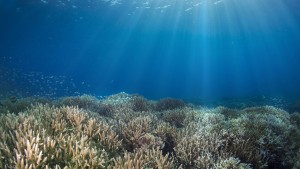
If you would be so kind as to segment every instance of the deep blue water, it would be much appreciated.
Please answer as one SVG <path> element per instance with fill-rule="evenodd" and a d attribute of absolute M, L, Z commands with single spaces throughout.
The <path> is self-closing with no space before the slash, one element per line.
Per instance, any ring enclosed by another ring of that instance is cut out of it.
<path fill-rule="evenodd" d="M 150 98 L 173 97 L 195 99 L 234 97 L 263 96 L 297 97 L 300 93 L 300 0 L 294 0 L 177 0 L 143 0 L 137 1 L 125 0 L 121 1 L 73 0 L 10 0 L 6 1 L 2 0 L 0 4 L 0 56 L 1 60 L 0 91 L 2 96 L 10 95 L 38 95 L 61 96 L 87 93 L 95 95 L 107 95 L 123 91 L 130 93 L 138 93 Z"/>

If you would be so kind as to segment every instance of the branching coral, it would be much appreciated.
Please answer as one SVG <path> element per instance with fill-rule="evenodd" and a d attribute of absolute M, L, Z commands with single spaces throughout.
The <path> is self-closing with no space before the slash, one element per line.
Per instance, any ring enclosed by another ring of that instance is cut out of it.
<path fill-rule="evenodd" d="M 1 158 L 0 168 L 41 168 L 50 167 L 85 168 L 102 168 L 110 164 L 109 157 L 114 156 L 121 148 L 121 141 L 113 130 L 108 126 L 101 122 L 97 122 L 79 109 L 73 107 L 53 108 L 46 106 L 39 105 L 25 113 L 19 114 L 17 117 L 10 114 L 1 116 L 1 119 L 6 119 L 7 121 L 1 120 L 1 132 L 3 136 L 1 139 L 0 149 L 1 155 L 6 158 Z M 14 117 L 13 119 L 9 117 Z"/>
<path fill-rule="evenodd" d="M 42 104 L 51 104 L 52 102 L 52 101 L 46 98 L 32 97 L 22 98 L 18 98 L 14 96 L 12 97 L 4 100 L 0 100 L 0 114 L 12 113 L 16 113 L 16 114 L 24 111 L 33 105 L 35 105 L 39 103 Z"/>
<path fill-rule="evenodd" d="M 106 116 L 109 117 L 113 116 L 115 112 L 114 108 L 115 107 L 110 104 L 99 104 L 98 109 L 97 107 L 96 113 L 102 116 Z"/>
<path fill-rule="evenodd" d="M 166 98 L 165 99 L 161 99 L 156 105 L 156 109 L 157 111 L 161 111 L 170 110 L 183 108 L 185 105 L 184 101 L 180 100 L 181 99 Z"/>
<path fill-rule="evenodd" d="M 177 128 L 167 123 L 163 122 L 159 122 L 155 130 L 154 131 L 154 135 L 156 135 L 161 139 L 163 143 L 163 147 L 161 148 L 163 155 L 169 154 L 169 156 L 176 156 L 175 147 L 177 142 L 176 142 L 179 137 L 180 134 Z"/>
<path fill-rule="evenodd" d="M 97 98 L 89 95 L 81 95 L 83 96 L 66 97 L 61 99 L 61 101 L 57 103 L 60 106 L 76 106 L 80 108 L 93 111 L 97 110 L 99 101 L 98 100 Z"/>
<path fill-rule="evenodd" d="M 230 119 L 239 117 L 239 111 L 236 109 L 232 109 L 225 107 L 222 106 L 215 108 L 214 111 L 219 113 L 223 115 L 225 115 L 223 116 L 227 119 Z"/>
<path fill-rule="evenodd" d="M 297 154 L 296 158 L 294 162 L 294 164 L 292 168 L 295 169 L 296 169 L 300 168 L 300 149 Z"/>
<path fill-rule="evenodd" d="M 139 150 L 139 151 L 133 153 L 125 152 L 124 158 L 119 157 L 114 161 L 115 165 L 110 168 L 117 169 L 137 169 L 146 168 L 165 169 L 172 169 L 176 167 L 176 168 L 181 169 L 181 166 L 176 166 L 174 160 L 174 158 L 169 158 L 168 155 L 163 155 L 161 150 L 152 148 L 152 149 L 143 150 Z"/>
<path fill-rule="evenodd" d="M 146 149 L 154 147 L 159 147 L 163 144 L 160 138 L 155 136 L 151 133 L 153 129 L 154 125 L 153 119 L 149 116 L 145 116 L 147 117 L 138 117 L 133 119 L 127 123 L 120 122 L 120 130 L 121 136 L 124 140 L 124 141 L 127 145 L 126 149 L 130 151 L 132 151 L 137 148 L 144 148 Z"/>
<path fill-rule="evenodd" d="M 300 129 L 300 113 L 296 112 L 295 112 L 290 115 L 290 119 L 292 124 L 298 127 L 299 131 Z"/>
<path fill-rule="evenodd" d="M 262 107 L 257 107 L 249 108 L 242 110 L 239 118 L 230 120 L 230 123 L 232 132 L 237 133 L 243 137 L 250 139 L 248 144 L 252 146 L 255 151 L 256 149 L 257 158 L 253 158 L 250 162 L 256 167 L 265 165 L 272 168 L 276 167 L 287 168 L 291 165 L 286 158 L 293 158 L 295 149 L 292 150 L 295 145 L 295 138 L 299 138 L 299 132 L 293 132 L 293 138 L 290 133 L 294 128 L 290 120 L 290 115 L 286 112 L 280 109 L 275 108 L 270 106 L 266 106 Z M 289 156 L 283 156 L 283 154 L 289 154 Z M 289 140 L 294 140 L 290 142 Z"/>
<path fill-rule="evenodd" d="M 184 126 L 184 122 L 186 117 L 186 115 L 185 111 L 180 109 L 175 109 L 177 110 L 173 110 L 165 111 L 163 114 L 163 120 L 170 123 L 170 124 L 175 126 L 179 128 L 183 127 Z"/>
<path fill-rule="evenodd" d="M 187 168 L 235 169 L 262 168 L 271 169 L 292 168 L 299 168 L 300 134 L 298 113 L 289 114 L 283 110 L 270 106 L 248 108 L 241 110 L 218 107 L 214 109 L 192 106 L 187 106 L 181 101 L 172 99 L 162 100 L 156 104 L 140 96 L 119 93 L 101 100 L 87 95 L 60 99 L 43 105 L 33 101 L 34 104 L 25 104 L 20 110 L 18 106 L 10 108 L 1 105 L 4 113 L 0 114 L 0 168 L 81 168 L 137 169 L 144 168 L 164 169 Z M 18 113 L 7 113 L 14 109 L 18 109 Z M 21 101 L 13 100 L 12 106 Z"/>
<path fill-rule="evenodd" d="M 188 138 L 182 138 L 182 139 L 175 148 L 177 153 L 178 158 L 183 165 L 187 168 L 229 168 L 233 167 L 234 168 L 238 168 L 242 166 L 246 168 L 250 168 L 250 165 L 239 162 L 241 161 L 236 157 L 238 151 L 244 151 L 246 150 L 243 146 L 246 141 L 240 140 L 233 136 L 228 137 L 229 134 L 225 131 L 221 131 L 220 133 L 202 133 L 203 131 L 200 133 L 198 133 Z"/>
<path fill-rule="evenodd" d="M 133 111 L 137 111 L 139 112 L 144 111 L 148 111 L 150 109 L 150 105 L 146 99 L 144 97 L 140 96 L 134 96 L 132 100 L 132 107 Z"/>
<path fill-rule="evenodd" d="M 219 160 L 215 165 L 214 163 L 214 168 L 219 169 L 251 169 L 251 166 L 248 164 L 242 163 L 239 159 L 232 157 L 227 158 L 229 159 L 219 159 Z"/>
<path fill-rule="evenodd" d="M 159 113 L 157 116 L 162 118 L 165 122 L 167 122 L 173 126 L 174 126 L 177 128 L 183 128 L 189 125 L 189 123 L 193 122 L 198 120 L 198 112 L 190 108 L 185 107 L 185 108 L 171 110 L 167 110 Z"/>

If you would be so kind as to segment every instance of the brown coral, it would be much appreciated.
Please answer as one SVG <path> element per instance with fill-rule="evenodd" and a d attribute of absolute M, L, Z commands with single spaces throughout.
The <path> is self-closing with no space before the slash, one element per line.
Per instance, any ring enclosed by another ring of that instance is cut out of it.
<path fill-rule="evenodd" d="M 158 137 L 156 137 L 152 134 L 151 134 L 154 127 L 153 119 L 152 118 L 154 117 L 147 116 L 145 117 L 138 117 L 131 120 L 127 123 L 120 122 L 120 130 L 121 136 L 124 140 L 124 141 L 127 145 L 126 149 L 129 151 L 132 151 L 137 148 L 144 148 L 146 149 L 155 147 L 159 147 L 163 144 L 162 143 L 161 139 Z"/>
<path fill-rule="evenodd" d="M 162 106 L 161 111 L 156 110 L 151 102 L 140 96 L 133 96 L 125 93 L 121 93 L 106 98 L 102 100 L 89 96 L 74 98 L 56 100 L 47 105 L 26 104 L 26 109 L 19 113 L 7 113 L 7 107 L 3 107 L 5 113 L 0 115 L 0 168 L 122 168 L 126 169 L 137 168 L 152 168 L 156 169 L 165 168 L 211 168 L 215 169 L 228 168 L 295 168 L 299 166 L 300 134 L 298 113 L 289 114 L 283 110 L 271 106 L 255 107 L 240 110 L 221 107 L 213 109 L 191 106 L 169 106 Z"/>
<path fill-rule="evenodd" d="M 22 113 L 17 116 L 10 114 L 1 116 L 1 125 L 0 129 L 3 137 L 1 137 L 0 152 L 1 156 L 6 158 L 1 158 L 0 168 L 51 168 L 55 167 L 80 168 L 101 168 L 109 164 L 108 158 L 116 153 L 120 149 L 121 141 L 110 127 L 101 122 L 97 122 L 93 119 L 89 118 L 88 114 L 74 107 L 52 108 L 48 106 L 39 105 L 24 113 Z"/>
<path fill-rule="evenodd" d="M 156 109 L 157 111 L 161 111 L 170 110 L 183 108 L 185 105 L 184 101 L 183 101 L 179 99 L 169 98 L 164 98 L 166 99 L 161 99 L 156 105 Z"/>
<path fill-rule="evenodd" d="M 123 158 L 119 157 L 118 158 L 114 160 L 114 165 L 109 168 L 118 169 L 137 169 L 145 168 L 166 169 L 172 169 L 176 167 L 176 168 L 181 169 L 181 166 L 176 166 L 174 162 L 174 158 L 169 158 L 168 155 L 163 155 L 161 150 L 152 148 L 154 149 L 138 150 L 133 153 L 125 152 L 125 154 Z"/>
<path fill-rule="evenodd" d="M 134 96 L 132 100 L 132 107 L 133 111 L 141 112 L 142 111 L 148 111 L 150 109 L 150 105 L 146 99 L 144 97 L 137 95 L 138 96 Z"/>

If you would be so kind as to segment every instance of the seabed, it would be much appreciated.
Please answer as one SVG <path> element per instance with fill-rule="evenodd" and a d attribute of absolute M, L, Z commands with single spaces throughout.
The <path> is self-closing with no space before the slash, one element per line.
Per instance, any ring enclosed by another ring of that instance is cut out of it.
<path fill-rule="evenodd" d="M 142 169 L 155 168 L 160 169 L 191 168 L 207 169 L 205 168 L 226 169 L 263 168 L 275 169 L 291 168 L 296 169 L 300 168 L 300 116 L 298 112 L 289 113 L 281 109 L 271 106 L 249 107 L 242 109 L 232 109 L 224 107 L 209 108 L 184 102 L 178 99 L 168 98 L 157 100 L 149 100 L 140 95 L 132 95 L 124 93 L 120 93 L 100 99 L 92 96 L 86 95 L 53 99 L 39 98 L 25 98 L 21 99 L 13 98 L 1 100 L 0 113 L 0 168 L 89 168 Z"/>

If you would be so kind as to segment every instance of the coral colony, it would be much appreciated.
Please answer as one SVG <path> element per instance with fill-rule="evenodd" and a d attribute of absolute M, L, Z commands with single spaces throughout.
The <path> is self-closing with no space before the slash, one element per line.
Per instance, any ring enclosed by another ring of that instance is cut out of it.
<path fill-rule="evenodd" d="M 173 169 L 179 168 L 196 169 L 248 169 L 252 168 L 281 169 L 287 168 L 300 169 L 300 114 L 296 112 L 291 114 L 283 110 L 271 106 L 253 107 L 239 110 L 222 107 L 211 109 L 188 104 L 180 100 L 168 98 L 157 101 L 148 100 L 141 96 L 121 93 L 101 99 L 86 95 L 75 97 L 69 97 L 52 100 L 40 98 L 9 99 L 1 101 L 0 112 L 0 168 L 7 169 L 15 168 L 20 169 L 52 168 L 79 169 L 83 168 L 90 169 Z"/>

